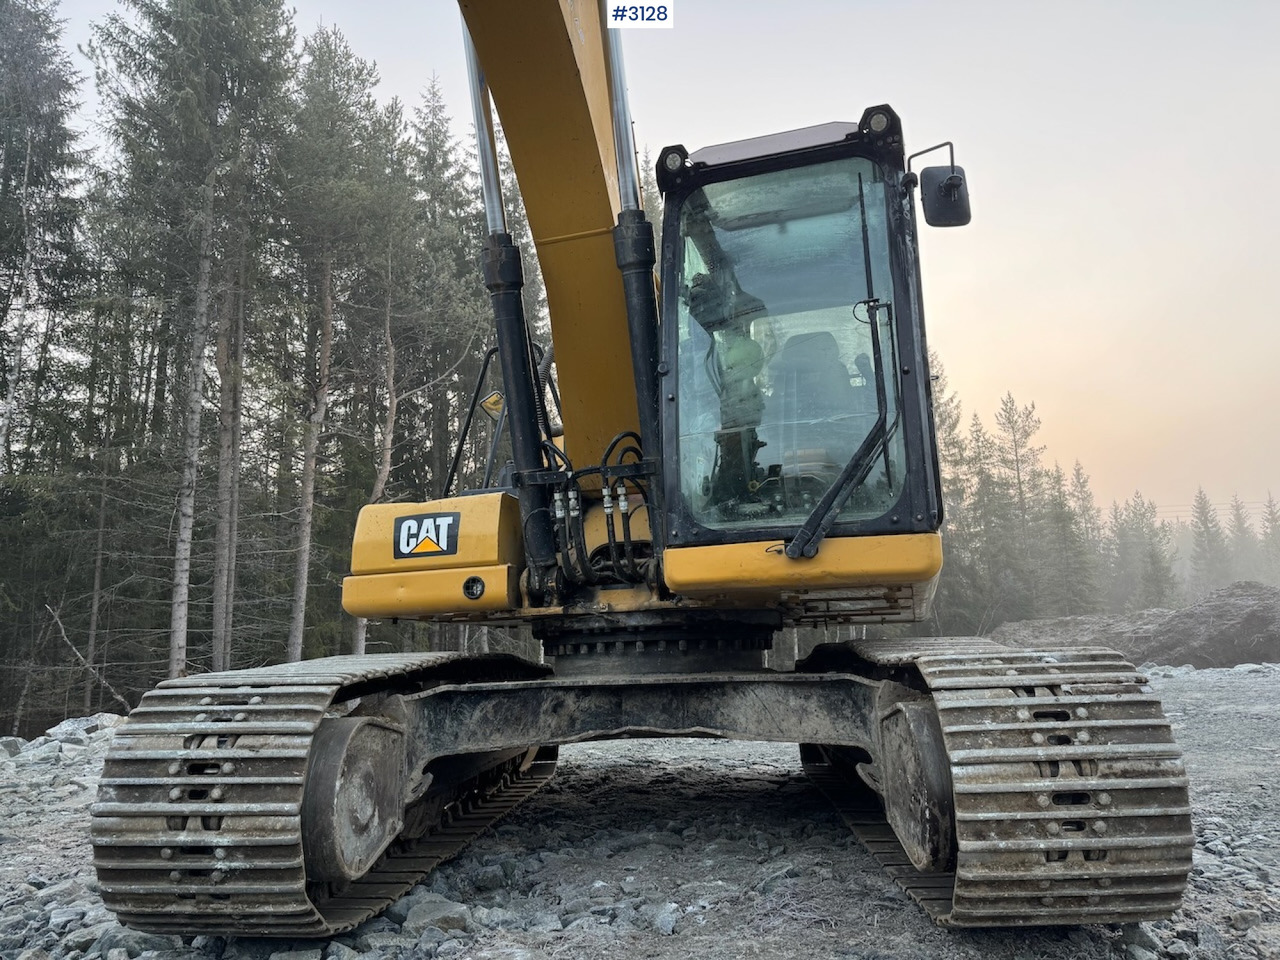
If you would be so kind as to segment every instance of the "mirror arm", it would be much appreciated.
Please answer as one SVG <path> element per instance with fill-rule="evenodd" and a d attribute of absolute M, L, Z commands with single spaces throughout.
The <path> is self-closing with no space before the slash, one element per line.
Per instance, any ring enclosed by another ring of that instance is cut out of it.
<path fill-rule="evenodd" d="M 952 141 L 946 141 L 912 154 L 907 157 L 907 175 L 912 177 L 911 164 L 914 159 L 945 147 L 949 149 L 949 164 L 954 172 L 955 167 L 954 156 L 954 146 Z"/>

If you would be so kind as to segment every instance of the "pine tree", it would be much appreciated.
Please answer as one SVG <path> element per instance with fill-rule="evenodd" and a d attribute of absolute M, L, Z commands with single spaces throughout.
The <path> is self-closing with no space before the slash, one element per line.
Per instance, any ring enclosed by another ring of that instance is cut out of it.
<path fill-rule="evenodd" d="M 1031 599 L 1028 582 L 1030 577 L 1025 555 L 1020 548 L 1020 522 L 1015 490 L 1003 465 L 1000 443 L 988 432 L 976 414 L 971 419 L 967 442 L 966 472 L 971 482 L 966 510 L 974 572 L 969 618 L 977 632 L 986 632 L 1003 622 L 1027 618 Z"/>
<path fill-rule="evenodd" d="M 242 0 L 210 6 L 197 0 L 128 0 L 136 15 L 136 24 L 115 13 L 95 28 L 91 50 L 98 70 L 99 84 L 111 114 L 111 131 L 138 214 L 156 225 L 156 239 L 172 269 L 163 288 L 174 292 L 169 312 L 175 348 L 173 362 L 184 371 L 176 420 L 182 466 L 175 533 L 169 662 L 170 676 L 186 673 L 197 491 L 201 455 L 206 355 L 215 313 L 224 307 L 217 277 L 230 208 L 242 200 L 242 191 L 234 189 L 237 178 L 243 183 L 245 126 L 252 124 L 257 104 L 281 86 L 281 62 L 287 59 L 292 37 L 280 0 Z"/>
<path fill-rule="evenodd" d="M 1095 544 L 1089 541 L 1085 523 L 1074 508 L 1065 475 L 1056 463 L 1045 477 L 1043 500 L 1038 504 L 1032 553 L 1038 583 L 1036 616 L 1073 616 L 1091 612 L 1098 607 Z"/>
<path fill-rule="evenodd" d="M 640 169 L 640 181 L 643 207 L 647 218 L 653 226 L 655 247 L 660 260 L 664 209 L 663 199 L 657 184 L 656 169 L 649 150 L 647 146 L 643 151 Z M 931 362 L 936 358 L 931 355 Z"/>
<path fill-rule="evenodd" d="M 1259 548 L 1263 580 L 1280 587 L 1280 505 L 1269 492 L 1264 505 L 1261 520 L 1261 532 Z"/>
<path fill-rule="evenodd" d="M 1193 503 L 1192 519 L 1193 545 L 1191 560 L 1192 576 L 1190 585 L 1196 596 L 1201 595 L 1225 585 L 1231 581 L 1230 557 L 1226 537 L 1222 529 L 1215 509 L 1201 486 L 1197 491 Z"/>
<path fill-rule="evenodd" d="M 1150 608 L 1167 606 L 1175 600 L 1177 584 L 1173 569 L 1172 529 L 1169 524 L 1159 521 L 1157 506 L 1137 492 L 1123 505 L 1112 503 L 1104 544 L 1108 587 L 1107 606 L 1110 612 L 1119 614 Z"/>
<path fill-rule="evenodd" d="M 346 300 L 346 286 L 356 265 L 371 179 L 385 159 L 369 149 L 376 141 L 377 107 L 372 91 L 377 82 L 376 67 L 356 56 L 337 28 L 322 28 L 306 39 L 293 129 L 281 152 L 287 191 L 286 213 L 299 259 L 300 278 L 305 287 L 301 364 L 303 417 L 292 608 L 285 655 L 290 662 L 302 659 L 313 544 L 317 478 L 322 435 L 328 415 L 333 354 L 339 300 Z"/>
<path fill-rule="evenodd" d="M 944 524 L 942 531 L 946 558 L 933 609 L 933 629 L 938 635 L 970 633 L 979 629 L 972 609 L 978 578 L 975 563 L 975 541 L 970 512 L 966 438 L 962 430 L 963 416 L 960 399 L 949 388 L 945 369 L 939 357 L 931 349 L 929 358 L 932 406 L 941 475 Z"/>
<path fill-rule="evenodd" d="M 1251 518 L 1246 507 L 1237 495 L 1233 495 L 1227 531 L 1227 544 L 1230 556 L 1230 566 L 1233 580 L 1255 580 L 1262 577 L 1260 547 L 1258 537 L 1253 528 Z"/>
<path fill-rule="evenodd" d="M 1007 473 L 1013 494 L 1021 537 L 1021 546 L 1025 550 L 1029 545 L 1032 504 L 1037 494 L 1040 477 L 1040 458 L 1045 448 L 1041 445 L 1034 445 L 1032 441 L 1040 426 L 1040 419 L 1036 416 L 1034 403 L 1020 408 L 1011 393 L 1006 393 L 995 416 L 999 461 L 1001 466 Z"/>
<path fill-rule="evenodd" d="M 400 333 L 399 347 L 406 364 L 403 429 L 418 442 L 407 442 L 397 471 L 400 486 L 417 497 L 440 496 L 457 439 L 457 427 L 479 371 L 481 357 L 493 340 L 491 307 L 479 273 L 479 252 L 486 233 L 477 177 L 467 163 L 467 154 L 453 138 L 449 115 L 437 85 L 432 84 L 415 113 L 412 148 L 419 200 L 419 233 L 422 265 L 416 296 L 419 314 L 416 324 Z M 476 464 L 470 457 L 463 457 L 462 479 L 468 478 Z"/>
<path fill-rule="evenodd" d="M 26 418 L 26 446 L 30 449 L 50 378 L 55 312 L 68 306 L 79 278 L 76 234 L 82 202 L 76 197 L 81 162 L 69 124 L 78 82 L 61 42 L 61 25 L 52 0 L 6 0 L 0 4 L 0 124 L 0 475 L 15 471 L 13 443 L 18 421 Z M 33 384 L 24 384 L 33 365 Z"/>

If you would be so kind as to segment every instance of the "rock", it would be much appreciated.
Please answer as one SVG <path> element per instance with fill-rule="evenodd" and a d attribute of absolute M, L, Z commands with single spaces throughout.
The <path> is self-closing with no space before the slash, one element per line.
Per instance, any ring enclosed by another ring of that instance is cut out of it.
<path fill-rule="evenodd" d="M 401 947 L 406 945 L 405 938 L 399 932 L 387 931 L 376 931 L 364 934 L 358 939 L 357 945 L 366 953 Z"/>
<path fill-rule="evenodd" d="M 1240 931 L 1246 931 L 1260 923 L 1263 920 L 1260 911 L 1252 909 L 1240 910 L 1233 914 L 1230 921 L 1233 928 Z"/>
<path fill-rule="evenodd" d="M 1124 924 L 1121 928 L 1121 942 L 1130 945 L 1135 945 L 1149 951 L 1159 952 L 1162 948 L 1161 941 L 1154 935 L 1148 923 L 1137 923 L 1135 924 Z"/>
<path fill-rule="evenodd" d="M 417 941 L 417 946 L 421 948 L 434 950 L 438 945 L 452 938 L 438 927 L 431 926 L 425 929 L 420 935 Z"/>
<path fill-rule="evenodd" d="M 59 757 L 62 744 L 58 741 L 45 738 L 39 738 L 25 748 L 21 756 L 25 762 L 31 764 L 52 763 Z"/>
<path fill-rule="evenodd" d="M 81 920 L 85 912 L 83 907 L 71 906 L 69 907 L 55 907 L 50 911 L 48 919 L 50 929 L 59 933 L 63 932 L 73 923 Z"/>
<path fill-rule="evenodd" d="M 155 951 L 161 953 L 169 952 L 182 945 L 177 936 L 162 936 L 135 931 L 110 923 L 94 945 L 104 957 L 113 949 L 124 949 L 130 958 L 135 958 L 147 951 Z"/>
<path fill-rule="evenodd" d="M 1159 960 L 1158 954 L 1147 948 L 1134 944 L 1128 944 L 1126 947 L 1126 956 L 1131 960 Z"/>
<path fill-rule="evenodd" d="M 1195 953 L 1196 960 L 1218 960 L 1227 956 L 1227 941 L 1213 925 L 1202 923 L 1197 926 L 1197 949 Z"/>
<path fill-rule="evenodd" d="M 21 752 L 27 741 L 17 737 L 6 736 L 0 738 L 0 756 L 12 757 L 17 755 Z"/>
<path fill-rule="evenodd" d="M 49 960 L 49 954 L 45 951 L 41 949 L 27 949 L 17 953 L 16 960 Z"/>
<path fill-rule="evenodd" d="M 62 946 L 69 950 L 85 951 L 98 942 L 99 938 L 112 929 L 124 930 L 113 921 L 107 921 L 97 925 L 75 929 L 64 934 L 61 940 Z"/>
<path fill-rule="evenodd" d="M 444 900 L 416 903 L 409 912 L 403 926 L 406 933 L 410 933 L 416 936 L 421 934 L 426 928 L 434 926 L 446 931 L 465 930 L 470 916 L 470 909 L 462 904 Z"/>
<path fill-rule="evenodd" d="M 56 740 L 65 740 L 69 739 L 73 742 L 86 742 L 89 735 L 93 734 L 105 729 L 111 729 L 123 723 L 125 718 L 119 715 L 108 713 L 101 713 L 86 717 L 69 718 L 46 730 L 45 734 L 48 738 Z"/>
<path fill-rule="evenodd" d="M 508 879 L 506 872 L 496 863 L 479 868 L 471 877 L 471 882 L 477 891 L 489 891 L 504 887 Z"/>
<path fill-rule="evenodd" d="M 1183 940 L 1175 940 L 1165 948 L 1165 956 L 1177 960 L 1181 958 L 1189 958 L 1193 954 L 1191 949 Z"/>
<path fill-rule="evenodd" d="M 356 960 L 360 955 L 357 951 L 346 945 L 336 941 L 332 941 L 325 947 L 323 955 L 323 960 Z"/>
<path fill-rule="evenodd" d="M 375 948 L 374 939 L 390 935 L 399 940 L 400 927 L 384 916 L 377 916 L 363 923 L 348 935 L 359 949 L 365 953 Z M 385 942 L 379 939 L 377 943 Z"/>
<path fill-rule="evenodd" d="M 410 911 L 416 904 L 432 899 L 439 901 L 445 899 L 437 894 L 431 893 L 420 887 L 415 887 L 411 892 L 394 903 L 383 912 L 381 917 L 398 925 L 403 925 Z"/>
<path fill-rule="evenodd" d="M 544 911 L 535 914 L 525 928 L 531 932 L 549 933 L 563 930 L 563 925 L 559 917 L 554 913 Z"/>
<path fill-rule="evenodd" d="M 511 910 L 499 907 L 489 908 L 478 907 L 472 910 L 472 916 L 479 925 L 492 929 L 507 930 L 523 929 L 524 923 L 520 916 Z"/>
<path fill-rule="evenodd" d="M 78 745 L 71 741 L 63 741 L 61 744 L 60 755 L 62 759 L 69 761 L 77 761 L 82 759 L 88 754 L 88 748 L 82 745 Z"/>
<path fill-rule="evenodd" d="M 129 960 L 129 955 L 127 949 L 123 947 L 116 947 L 107 951 L 105 960 Z"/>
<path fill-rule="evenodd" d="M 275 952 L 270 955 L 270 960 L 322 960 L 322 951 L 320 947 L 315 948 L 299 949 Z"/>
<path fill-rule="evenodd" d="M 674 903 L 668 902 L 657 912 L 653 919 L 653 927 L 662 935 L 669 936 L 674 934 L 681 915 L 679 906 Z"/>
<path fill-rule="evenodd" d="M 74 878 L 68 878 L 53 884 L 41 886 L 34 884 L 38 891 L 31 899 L 38 905 L 43 906 L 53 903 L 66 904 L 80 901 L 86 897 L 88 891 Z"/>
<path fill-rule="evenodd" d="M 70 738 L 82 740 L 89 734 L 98 730 L 98 723 L 91 718 L 69 718 L 52 727 L 45 731 L 45 736 L 55 740 L 64 740 Z"/>

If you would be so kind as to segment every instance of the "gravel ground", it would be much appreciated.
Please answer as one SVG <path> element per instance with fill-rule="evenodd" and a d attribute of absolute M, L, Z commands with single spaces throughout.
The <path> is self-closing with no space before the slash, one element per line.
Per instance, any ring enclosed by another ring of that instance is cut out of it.
<path fill-rule="evenodd" d="M 1036 958 L 1280 958 L 1280 785 L 1275 774 L 1280 743 L 1280 706 L 1274 697 L 1280 666 L 1241 665 L 1233 669 L 1148 668 L 1185 750 L 1192 779 L 1197 841 L 1193 876 L 1183 910 L 1170 921 L 1132 926 L 965 932 L 940 930 L 881 873 L 801 772 L 795 747 L 686 740 L 616 742 L 566 747 L 553 782 L 380 918 L 329 942 L 161 938 L 138 934 L 117 926 L 97 897 L 87 837 L 88 809 L 115 718 L 108 715 L 68 722 L 31 744 L 0 737 L 0 957 L 8 960 L 416 960 L 435 957 L 516 960 L 524 958 L 807 958 L 1029 960 Z"/>

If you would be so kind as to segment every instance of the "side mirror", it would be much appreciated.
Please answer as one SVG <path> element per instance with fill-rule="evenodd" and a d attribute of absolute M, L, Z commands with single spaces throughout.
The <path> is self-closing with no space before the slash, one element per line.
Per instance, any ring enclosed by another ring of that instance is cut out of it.
<path fill-rule="evenodd" d="M 922 168 L 919 174 L 919 185 L 925 220 L 930 226 L 945 227 L 967 225 L 971 219 L 970 202 L 963 168 L 951 165 Z"/>

